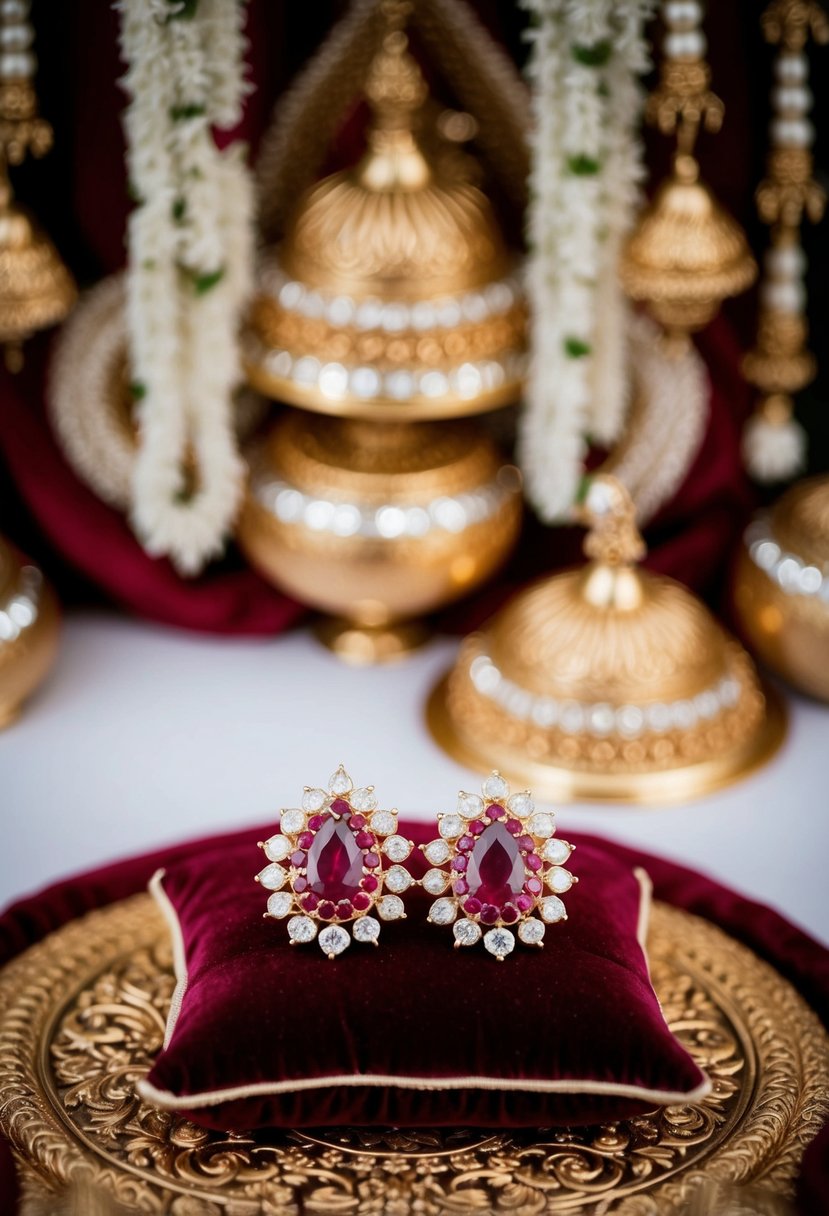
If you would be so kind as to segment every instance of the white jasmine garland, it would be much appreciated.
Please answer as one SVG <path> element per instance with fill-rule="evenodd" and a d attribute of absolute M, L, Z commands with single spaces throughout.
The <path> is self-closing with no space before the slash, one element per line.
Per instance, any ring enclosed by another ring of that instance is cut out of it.
<path fill-rule="evenodd" d="M 218 151 L 211 129 L 238 123 L 247 86 L 243 77 L 243 4 L 233 0 L 120 0 L 122 52 L 129 67 L 123 81 L 131 100 L 125 116 L 128 171 L 139 204 L 130 218 L 127 306 L 131 372 L 139 402 L 140 444 L 133 477 L 132 524 L 150 554 L 169 556 L 183 573 L 196 573 L 220 548 L 238 505 L 243 471 L 232 430 L 232 392 L 241 377 L 236 343 L 240 311 L 250 287 L 252 251 L 251 183 L 238 147 Z"/>
<path fill-rule="evenodd" d="M 618 437 L 627 399 L 628 379 L 626 372 L 627 308 L 615 277 L 621 239 L 632 223 L 642 169 L 636 129 L 642 96 L 636 76 L 648 65 L 643 29 L 651 0 L 521 0 L 532 16 L 529 74 L 535 103 L 528 236 L 530 251 L 527 285 L 531 308 L 531 365 L 518 449 L 530 497 L 540 516 L 550 523 L 566 514 L 578 494 L 589 433 L 607 443 Z"/>

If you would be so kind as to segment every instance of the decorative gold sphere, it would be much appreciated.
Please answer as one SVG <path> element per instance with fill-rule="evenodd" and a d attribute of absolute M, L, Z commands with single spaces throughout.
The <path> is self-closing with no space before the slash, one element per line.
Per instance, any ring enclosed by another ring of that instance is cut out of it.
<path fill-rule="evenodd" d="M 733 598 L 736 615 L 747 641 L 765 663 L 801 691 L 829 702 L 829 475 L 803 481 L 786 492 L 766 516 L 755 521 L 747 531 L 736 563 Z"/>
<path fill-rule="evenodd" d="M 661 186 L 642 216 L 623 250 L 620 262 L 620 277 L 628 296 L 644 302 L 652 316 L 672 335 L 684 335 L 708 325 L 718 311 L 723 299 L 741 293 L 755 280 L 757 269 L 740 226 L 722 209 L 706 185 L 699 180 L 697 162 L 688 154 L 678 155 L 673 173 Z"/>
<path fill-rule="evenodd" d="M 505 248 L 489 202 L 474 181 L 474 164 L 434 131 L 422 136 L 427 89 L 401 30 L 388 33 L 371 66 L 365 91 L 373 110 L 366 154 L 355 167 L 322 180 L 300 199 L 281 246 L 266 254 L 245 340 L 245 366 L 250 383 L 268 395 L 312 411 L 377 420 L 424 420 L 478 413 L 518 398 L 524 367 L 525 307 L 513 263 Z"/>
<path fill-rule="evenodd" d="M 586 540 L 587 566 L 550 577 L 514 598 L 483 631 L 468 638 L 447 681 L 436 689 L 430 705 L 430 724 L 437 741 L 452 754 L 482 771 L 495 765 L 509 778 L 526 783 L 551 798 L 649 802 L 694 797 L 740 776 L 769 756 L 782 739 L 782 715 L 764 695 L 749 657 L 684 586 L 634 566 L 644 551 L 628 496 L 613 478 L 594 478 L 588 500 L 592 529 Z"/>
<path fill-rule="evenodd" d="M 9 545 L 0 539 L 0 730 L 12 723 L 18 716 L 23 702 L 45 677 L 53 662 L 57 647 L 59 620 L 57 604 L 54 594 L 37 568 L 30 564 L 21 564 Z"/>
<path fill-rule="evenodd" d="M 468 593 L 493 573 L 516 540 L 521 518 L 520 478 L 516 470 L 503 464 L 495 445 L 475 423 L 375 425 L 363 422 L 310 417 L 290 411 L 277 422 L 263 448 L 253 457 L 248 490 L 238 529 L 239 543 L 253 564 L 280 588 L 338 619 L 323 626 L 323 639 L 344 658 L 357 662 L 382 661 L 406 652 L 425 636 L 423 628 L 412 624 L 414 618 L 435 610 Z"/>

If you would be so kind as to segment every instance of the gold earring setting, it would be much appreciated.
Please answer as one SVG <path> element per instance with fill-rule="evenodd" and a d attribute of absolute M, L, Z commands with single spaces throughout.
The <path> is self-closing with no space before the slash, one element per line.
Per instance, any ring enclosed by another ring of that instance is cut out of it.
<path fill-rule="evenodd" d="M 440 897 L 432 904 L 428 919 L 431 924 L 452 925 L 456 948 L 472 946 L 482 939 L 485 947 L 500 962 L 515 949 L 516 936 L 525 945 L 542 947 L 547 926 L 568 919 L 561 895 L 579 880 L 564 866 L 575 846 L 555 836 L 555 820 L 552 812 L 536 810 L 529 790 L 511 795 L 508 783 L 496 770 L 482 784 L 482 796 L 460 791 L 456 813 L 438 815 L 438 838 L 420 847 L 432 867 L 420 881 L 425 890 Z"/>

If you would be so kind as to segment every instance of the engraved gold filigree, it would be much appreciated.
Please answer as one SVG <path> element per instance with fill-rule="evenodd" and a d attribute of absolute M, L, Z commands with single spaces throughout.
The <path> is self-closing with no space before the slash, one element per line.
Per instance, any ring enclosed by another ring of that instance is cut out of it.
<path fill-rule="evenodd" d="M 57 1212 L 65 1186 L 86 1187 L 131 1211 L 186 1216 L 248 1216 L 306 1211 L 357 1216 L 464 1213 L 612 1212 L 620 1216 L 678 1216 L 702 1183 L 752 1185 L 761 1194 L 789 1195 L 802 1153 L 829 1113 L 829 1041 L 813 1012 L 779 975 L 715 927 L 676 909 L 655 906 L 649 945 L 654 983 L 670 1026 L 715 1081 L 711 1095 L 698 1105 L 667 1108 L 620 1123 L 588 1128 L 552 1129 L 517 1134 L 456 1129 L 339 1129 L 246 1137 L 211 1132 L 137 1101 L 133 1087 L 159 1049 L 173 984 L 165 931 L 149 898 L 142 895 L 74 922 L 11 964 L 0 978 L 0 1125 L 18 1153 L 29 1213 Z"/>

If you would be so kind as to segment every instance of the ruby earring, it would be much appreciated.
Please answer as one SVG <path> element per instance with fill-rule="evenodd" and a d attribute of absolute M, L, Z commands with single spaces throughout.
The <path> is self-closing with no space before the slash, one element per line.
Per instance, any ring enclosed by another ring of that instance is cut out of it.
<path fill-rule="evenodd" d="M 481 795 L 460 791 L 456 813 L 437 815 L 439 837 L 420 848 L 432 867 L 420 881 L 425 890 L 440 897 L 432 904 L 428 918 L 430 924 L 452 925 L 456 947 L 473 946 L 482 939 L 486 949 L 501 961 L 514 950 L 517 937 L 525 945 L 542 947 L 547 925 L 568 919 L 561 895 L 579 880 L 565 867 L 574 846 L 555 836 L 555 818 L 550 811 L 536 810 L 529 791 L 511 794 L 508 783 L 496 770 L 483 782 Z"/>
<path fill-rule="evenodd" d="M 356 788 L 341 764 L 329 781 L 328 789 L 305 787 L 300 808 L 282 809 L 279 833 L 258 844 L 270 862 L 255 878 L 269 893 L 265 918 L 287 919 L 287 934 L 292 945 L 316 941 L 330 960 L 343 952 L 353 941 L 377 945 L 382 921 L 393 921 L 406 917 L 401 895 L 413 882 L 408 870 L 400 864 L 409 856 L 414 844 L 397 833 L 397 810 L 379 810 L 373 787 Z M 382 853 L 394 864 L 383 871 Z"/>

